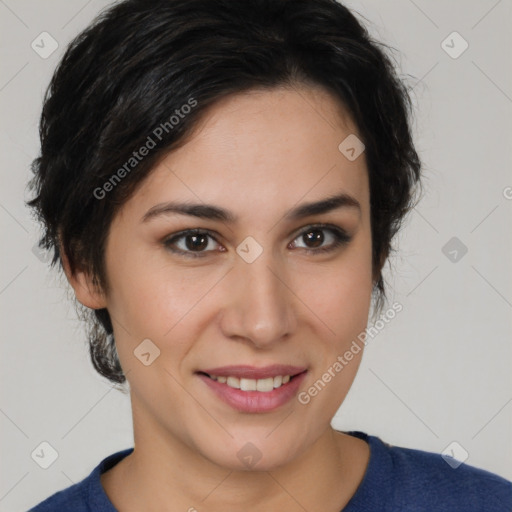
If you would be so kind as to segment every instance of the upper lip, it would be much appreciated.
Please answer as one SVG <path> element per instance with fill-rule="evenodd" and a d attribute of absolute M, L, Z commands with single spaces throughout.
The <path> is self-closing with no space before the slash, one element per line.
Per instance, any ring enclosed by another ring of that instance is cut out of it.
<path fill-rule="evenodd" d="M 206 373 L 212 376 L 231 376 L 241 378 L 252 379 L 256 380 L 279 376 L 284 376 L 288 375 L 293 376 L 303 372 L 308 368 L 289 365 L 275 364 L 264 367 L 255 367 L 247 365 L 227 366 L 213 368 L 200 370 L 200 372 Z"/>

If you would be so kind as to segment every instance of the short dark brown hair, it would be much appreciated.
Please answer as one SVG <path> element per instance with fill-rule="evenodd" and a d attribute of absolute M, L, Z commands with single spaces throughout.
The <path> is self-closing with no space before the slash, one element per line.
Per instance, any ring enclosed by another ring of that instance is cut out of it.
<path fill-rule="evenodd" d="M 103 261 L 109 228 L 117 211 L 126 202 L 161 157 L 184 142 L 208 107 L 224 97 L 252 89 L 307 84 L 322 86 L 342 102 L 356 124 L 364 145 L 369 174 L 373 264 L 376 310 L 380 310 L 386 294 L 381 269 L 392 249 L 391 242 L 408 210 L 413 206 L 415 185 L 419 183 L 421 165 L 412 141 L 410 122 L 411 101 L 405 81 L 399 78 L 384 44 L 374 41 L 355 15 L 335 0 L 123 0 L 108 8 L 70 43 L 52 78 L 45 97 L 40 123 L 41 154 L 31 163 L 34 176 L 29 185 L 36 195 L 28 203 L 45 229 L 38 245 L 53 252 L 51 264 L 62 263 L 61 251 L 65 251 L 72 269 L 85 268 L 103 290 L 109 290 Z M 89 312 L 89 348 L 94 368 L 115 383 L 126 381 L 116 353 L 111 319 L 106 308 Z M 127 167 L 134 151 L 144 145 L 159 126 L 158 136 L 152 136 L 154 146 L 147 156 Z"/>

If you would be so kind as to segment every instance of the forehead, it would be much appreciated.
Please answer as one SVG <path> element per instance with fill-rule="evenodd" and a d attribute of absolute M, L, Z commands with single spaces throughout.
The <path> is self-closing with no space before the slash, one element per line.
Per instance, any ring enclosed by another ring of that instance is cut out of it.
<path fill-rule="evenodd" d="M 348 159 L 338 148 L 347 137 L 358 136 L 357 127 L 338 100 L 322 88 L 300 87 L 289 87 L 266 90 L 256 90 L 227 97 L 217 102 L 206 111 L 185 144 L 172 151 L 161 160 L 135 195 L 140 208 L 150 207 L 157 203 L 176 199 L 222 205 L 233 210 L 240 217 L 251 215 L 256 211 L 261 217 L 267 212 L 273 215 L 302 201 L 307 202 L 338 193 L 345 193 L 356 197 L 364 209 L 369 200 L 367 171 L 364 153 L 354 160 Z"/>

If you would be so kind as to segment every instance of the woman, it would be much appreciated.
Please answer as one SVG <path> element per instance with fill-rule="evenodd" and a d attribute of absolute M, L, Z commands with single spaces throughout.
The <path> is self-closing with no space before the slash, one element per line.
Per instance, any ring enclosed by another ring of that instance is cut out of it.
<path fill-rule="evenodd" d="M 499 476 L 465 464 L 455 470 L 437 454 L 392 446 L 364 432 L 337 432 L 329 424 L 349 391 L 361 360 L 372 297 L 379 313 L 386 295 L 381 272 L 405 213 L 413 206 L 421 166 L 411 138 L 408 94 L 385 53 L 347 9 L 333 0 L 154 0 L 126 0 L 106 11 L 70 45 L 52 80 L 41 118 L 41 156 L 34 161 L 33 206 L 46 230 L 40 245 L 54 251 L 53 262 L 61 265 L 83 309 L 91 312 L 90 349 L 94 368 L 113 382 L 129 381 L 135 446 L 104 459 L 87 478 L 40 503 L 32 510 L 101 511 L 365 511 L 429 510 L 502 511 L 512 508 L 512 484 Z"/>

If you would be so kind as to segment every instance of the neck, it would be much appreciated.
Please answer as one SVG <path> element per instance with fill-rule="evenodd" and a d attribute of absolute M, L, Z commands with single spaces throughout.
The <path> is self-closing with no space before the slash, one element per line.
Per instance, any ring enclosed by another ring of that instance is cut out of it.
<path fill-rule="evenodd" d="M 226 510 L 249 510 L 253 512 L 262 512 L 270 510 L 286 510 L 290 512 L 309 510 L 322 510 L 326 512 L 339 512 L 348 502 L 355 492 L 364 475 L 369 457 L 369 447 L 363 440 L 335 431 L 329 426 L 316 441 L 291 462 L 271 470 L 234 470 L 223 467 L 206 458 L 179 439 L 147 423 L 134 409 L 134 432 L 135 448 L 133 452 L 101 477 L 103 487 L 116 508 L 128 512 L 132 510 L 172 510 L 222 512 Z"/>

